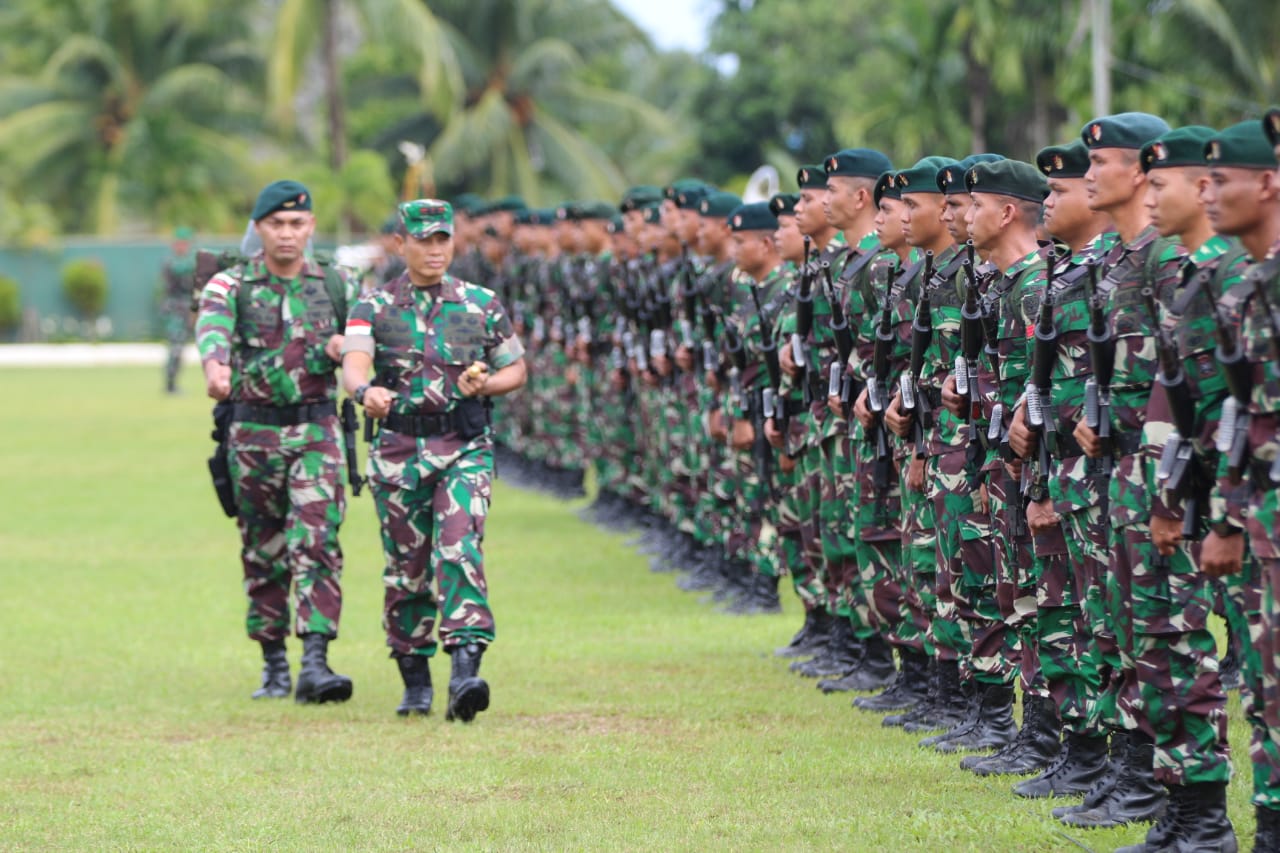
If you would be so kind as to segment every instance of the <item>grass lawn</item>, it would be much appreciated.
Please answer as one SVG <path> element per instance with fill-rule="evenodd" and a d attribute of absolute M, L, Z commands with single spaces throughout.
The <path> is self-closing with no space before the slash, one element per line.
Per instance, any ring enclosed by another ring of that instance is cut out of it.
<path fill-rule="evenodd" d="M 770 654 L 800 625 L 800 607 L 788 593 L 779 617 L 733 617 L 717 614 L 622 546 L 623 538 L 580 523 L 568 505 L 498 485 L 485 551 L 499 638 L 484 663 L 493 705 L 473 725 L 447 724 L 442 716 L 448 659 L 436 660 L 437 709 L 428 719 L 398 719 L 399 680 L 380 631 L 381 559 L 370 497 L 350 500 L 344 533 L 346 611 L 330 662 L 356 682 L 353 700 L 337 707 L 249 701 L 260 671 L 259 649 L 244 638 L 237 532 L 218 510 L 205 470 L 211 423 L 195 369 L 186 371 L 184 397 L 163 398 L 159 368 L 5 370 L 0 379 L 6 414 L 0 421 L 0 573 L 0 849 L 468 849 L 985 850 L 1108 850 L 1140 839 L 1146 827 L 1100 831 L 1069 830 L 1047 816 L 1051 803 L 1020 801 L 1008 792 L 1010 780 L 980 779 L 850 705 L 848 696 L 825 697 Z M 1246 727 L 1233 697 L 1231 734 L 1236 768 L 1230 807 L 1244 849 L 1252 842 Z M 289 644 L 296 673 L 299 643 Z"/>

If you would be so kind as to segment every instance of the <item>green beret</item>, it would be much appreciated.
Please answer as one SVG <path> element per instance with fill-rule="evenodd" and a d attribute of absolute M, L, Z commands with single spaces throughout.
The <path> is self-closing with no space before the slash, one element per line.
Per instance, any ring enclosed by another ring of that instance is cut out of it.
<path fill-rule="evenodd" d="M 938 171 L 936 180 L 939 190 L 946 195 L 966 194 L 969 192 L 965 183 L 965 176 L 971 168 L 979 163 L 999 161 L 1005 159 L 1002 155 L 992 153 L 972 154 L 961 160 L 955 167 L 947 166 Z"/>
<path fill-rule="evenodd" d="M 894 181 L 901 195 L 911 193 L 939 193 L 937 178 L 940 171 L 948 167 L 958 167 L 958 161 L 943 156 L 930 156 L 922 159 L 910 168 L 897 172 Z"/>
<path fill-rule="evenodd" d="M 779 222 L 771 210 L 769 202 L 756 202 L 741 205 L 729 215 L 728 220 L 731 230 L 735 232 L 755 231 L 764 230 L 772 231 L 777 229 Z"/>
<path fill-rule="evenodd" d="M 440 231 L 448 235 L 453 235 L 453 208 L 448 202 L 435 199 L 420 199 L 400 204 L 399 211 L 401 220 L 408 235 L 415 238 L 423 238 Z"/>
<path fill-rule="evenodd" d="M 779 193 L 772 196 L 769 202 L 769 206 L 770 210 L 776 218 L 795 215 L 795 207 L 799 199 L 799 193 Z"/>
<path fill-rule="evenodd" d="M 1168 132 L 1171 128 L 1163 119 L 1151 114 L 1139 112 L 1127 112 L 1096 118 L 1084 126 L 1080 135 L 1084 142 L 1091 150 L 1105 148 L 1140 149 L 1147 143 Z"/>
<path fill-rule="evenodd" d="M 797 173 L 797 183 L 800 190 L 811 189 L 825 189 L 827 173 L 822 165 L 808 165 L 800 167 Z"/>
<path fill-rule="evenodd" d="M 397 234 L 400 229 L 400 219 L 397 211 L 397 213 L 385 219 L 379 229 L 379 233 L 385 235 Z"/>
<path fill-rule="evenodd" d="M 1280 108 L 1271 108 L 1264 116 L 1262 120 L 1264 131 L 1273 146 L 1280 145 Z"/>
<path fill-rule="evenodd" d="M 655 186 L 647 185 L 640 185 L 627 190 L 619 205 L 619 210 L 624 213 L 632 211 L 654 202 L 660 202 L 664 196 L 661 189 Z"/>
<path fill-rule="evenodd" d="M 824 168 L 828 176 L 862 177 L 875 179 L 893 167 L 890 161 L 883 153 L 872 149 L 860 148 L 843 149 L 825 159 Z"/>
<path fill-rule="evenodd" d="M 678 197 L 679 193 L 700 189 L 706 186 L 704 182 L 700 180 L 692 178 L 683 178 L 677 180 L 663 189 L 662 197 L 667 200 L 676 201 Z"/>
<path fill-rule="evenodd" d="M 467 215 L 474 215 L 476 210 L 484 204 L 483 198 L 474 193 L 469 192 L 460 194 L 453 199 L 451 203 L 456 213 L 463 213 Z"/>
<path fill-rule="evenodd" d="M 270 184 L 263 189 L 258 196 L 250 217 L 255 222 L 279 210 L 298 211 L 310 211 L 312 207 L 311 195 L 305 186 L 295 181 L 281 180 Z"/>
<path fill-rule="evenodd" d="M 1259 121 L 1254 119 L 1244 121 L 1231 126 L 1212 136 L 1204 147 L 1204 158 L 1211 165 L 1246 168 L 1277 169 L 1277 164 L 1273 146 Z"/>
<path fill-rule="evenodd" d="M 660 202 L 651 202 L 638 208 L 643 214 L 643 222 L 650 224 L 659 224 L 661 221 L 661 209 Z"/>
<path fill-rule="evenodd" d="M 877 206 L 884 197 L 901 200 L 901 191 L 896 179 L 896 173 L 891 171 L 885 171 L 878 179 L 873 195 L 874 201 Z"/>
<path fill-rule="evenodd" d="M 614 216 L 616 212 L 612 205 L 602 202 L 591 202 L 579 206 L 579 217 L 583 220 L 609 220 Z"/>
<path fill-rule="evenodd" d="M 173 236 L 175 240 L 182 241 L 190 241 L 195 237 L 193 229 L 187 226 L 180 226 L 175 229 Z"/>
<path fill-rule="evenodd" d="M 699 205 L 699 213 L 703 216 L 724 219 L 734 210 L 742 204 L 742 199 L 735 194 L 717 190 L 712 190 L 703 197 Z"/>
<path fill-rule="evenodd" d="M 517 211 L 514 216 L 514 225 L 533 225 L 533 219 L 535 211 L 531 209 L 526 209 L 521 211 Z"/>
<path fill-rule="evenodd" d="M 555 209 L 555 218 L 560 221 L 576 221 L 580 220 L 582 211 L 580 206 L 575 202 L 564 202 Z"/>
<path fill-rule="evenodd" d="M 552 225 L 556 222 L 557 216 L 557 210 L 549 208 L 540 208 L 529 211 L 530 225 L 547 227 Z"/>
<path fill-rule="evenodd" d="M 620 214 L 615 213 L 610 218 L 607 224 L 607 229 L 610 234 L 619 234 L 624 232 L 625 226 L 622 218 Z"/>
<path fill-rule="evenodd" d="M 677 208 L 685 210 L 698 210 L 701 202 L 713 189 L 705 184 L 695 188 L 681 190 L 677 192 L 674 200 L 676 204 Z"/>
<path fill-rule="evenodd" d="M 503 212 L 505 211 L 514 212 L 525 209 L 527 207 L 524 201 L 520 196 L 514 195 L 507 195 L 493 202 L 489 207 L 489 212 Z"/>
<path fill-rule="evenodd" d="M 1216 133 L 1215 129 L 1203 126 L 1188 126 L 1175 129 L 1146 144 L 1141 150 L 1140 163 L 1145 173 L 1154 169 L 1190 166 L 1203 167 L 1205 163 L 1204 153 L 1206 144 Z"/>
<path fill-rule="evenodd" d="M 1083 178 L 1090 167 L 1089 150 L 1082 140 L 1073 140 L 1072 142 L 1059 146 L 1050 146 L 1043 149 L 1036 155 L 1036 163 L 1041 172 L 1049 178 Z"/>
<path fill-rule="evenodd" d="M 1005 159 L 999 161 L 978 163 L 966 172 L 965 181 L 970 193 L 987 193 L 1011 197 L 1039 203 L 1043 202 L 1049 191 L 1046 178 L 1034 165 L 1021 161 Z"/>

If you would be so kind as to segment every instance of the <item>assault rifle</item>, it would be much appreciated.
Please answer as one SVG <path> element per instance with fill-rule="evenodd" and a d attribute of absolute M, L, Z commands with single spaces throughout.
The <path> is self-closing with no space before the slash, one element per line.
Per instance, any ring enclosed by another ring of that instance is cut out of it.
<path fill-rule="evenodd" d="M 896 268 L 889 271 L 880 318 L 876 328 L 876 338 L 873 351 L 872 370 L 867 386 L 867 403 L 873 417 L 872 438 L 875 443 L 875 461 L 873 469 L 873 479 L 878 506 L 883 506 L 883 498 L 889 488 L 892 460 L 887 431 L 883 418 L 888 399 L 889 358 L 895 341 L 892 328 L 892 297 L 895 282 L 901 270 Z"/>
<path fill-rule="evenodd" d="M 827 298 L 831 306 L 831 328 L 837 348 L 837 360 L 831 365 L 828 380 L 828 396 L 838 396 L 841 400 L 844 418 L 849 417 L 852 400 L 853 382 L 847 371 L 848 360 L 853 350 L 854 342 L 841 300 L 842 294 L 836 293 L 832 279 L 830 263 L 824 260 L 822 267 Z"/>
<path fill-rule="evenodd" d="M 811 388 L 808 379 L 809 361 L 806 342 L 812 330 L 813 322 L 813 300 L 812 287 L 815 269 L 810 260 L 811 238 L 804 236 L 804 259 L 796 299 L 796 329 L 791 338 L 792 361 L 801 369 L 798 381 L 803 391 L 803 398 L 806 406 L 812 402 Z"/>
<path fill-rule="evenodd" d="M 981 308 L 979 303 L 977 282 L 972 260 L 967 258 L 961 265 L 965 279 L 965 298 L 961 311 L 961 351 L 955 360 L 956 392 L 964 400 L 965 420 L 969 421 L 969 436 L 971 445 L 978 439 L 976 401 L 976 364 L 981 352 L 984 337 Z"/>
<path fill-rule="evenodd" d="M 1115 347 L 1097 290 L 1097 263 L 1090 263 L 1087 290 L 1087 301 L 1089 316 L 1087 336 L 1093 375 L 1085 384 L 1084 412 L 1086 423 L 1098 438 L 1102 451 L 1100 471 L 1104 478 L 1109 479 L 1114 465 L 1114 451 L 1111 433 L 1111 381 L 1114 369 Z M 1103 497 L 1104 516 L 1107 498 Z"/>
<path fill-rule="evenodd" d="M 932 326 L 931 305 L 929 292 L 933 275 L 933 251 L 926 251 L 924 271 L 921 281 L 920 294 L 912 324 L 912 338 L 909 371 L 900 378 L 900 407 L 906 415 L 914 420 L 914 439 L 917 457 L 923 457 L 926 452 L 927 431 L 933 427 L 933 415 L 927 395 L 917 393 L 925 354 L 932 341 Z"/>
<path fill-rule="evenodd" d="M 1047 481 L 1052 460 L 1057 452 L 1056 418 L 1052 408 L 1052 368 L 1057 355 L 1057 345 L 1058 333 L 1053 322 L 1054 299 L 1052 291 L 1054 283 L 1054 259 L 1051 254 L 1047 266 L 1046 281 L 1037 321 L 1035 325 L 1032 374 L 1027 390 L 1026 415 L 1028 426 L 1037 435 L 1039 476 L 1042 482 Z"/>
<path fill-rule="evenodd" d="M 1212 301 L 1217 340 L 1215 355 L 1228 387 L 1229 395 L 1223 402 L 1216 439 L 1216 449 L 1228 457 L 1228 478 L 1233 485 L 1239 484 L 1249 463 L 1248 437 L 1250 419 L 1248 409 L 1253 387 L 1253 375 L 1252 368 L 1245 356 L 1244 349 L 1233 328 L 1224 318 L 1218 307 L 1220 294 L 1213 292 L 1211 271 L 1201 271 L 1202 284 Z"/>
<path fill-rule="evenodd" d="M 215 492 L 221 507 L 227 517 L 237 517 L 238 513 L 234 497 L 234 488 L 230 474 L 228 448 L 229 431 L 233 420 L 233 404 L 228 400 L 216 402 L 212 411 L 214 426 L 211 437 L 215 443 L 214 453 L 207 461 Z"/>
<path fill-rule="evenodd" d="M 760 298 L 758 287 L 751 285 L 750 290 L 756 310 L 761 336 L 761 352 L 765 365 L 769 382 L 762 395 L 761 401 L 764 419 L 777 417 L 779 429 L 783 428 L 781 415 L 777 413 L 778 391 L 781 384 L 781 370 L 776 339 L 773 330 L 768 324 Z"/>

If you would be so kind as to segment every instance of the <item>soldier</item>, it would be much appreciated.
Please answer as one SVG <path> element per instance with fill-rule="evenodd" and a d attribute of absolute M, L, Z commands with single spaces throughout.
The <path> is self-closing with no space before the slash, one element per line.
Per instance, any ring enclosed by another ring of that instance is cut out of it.
<path fill-rule="evenodd" d="M 182 352 L 192 334 L 193 302 L 200 297 L 195 288 L 195 259 L 190 250 L 190 243 L 193 233 L 190 228 L 181 227 L 175 230 L 170 257 L 164 262 L 162 270 L 163 286 L 161 304 L 161 317 L 167 344 L 167 354 L 164 373 L 165 391 L 170 394 L 178 393 L 177 378 L 181 365 Z"/>
<path fill-rule="evenodd" d="M 292 687 L 284 639 L 291 631 L 302 638 L 304 649 L 295 697 L 298 703 L 344 701 L 352 694 L 352 680 L 332 672 L 327 663 L 327 646 L 337 636 L 342 602 L 341 584 L 342 553 L 337 536 L 345 508 L 334 374 L 342 345 L 347 303 L 356 297 L 353 285 L 331 293 L 323 270 L 303 253 L 315 226 L 310 192 L 298 182 L 284 180 L 270 184 L 259 194 L 250 218 L 264 248 L 245 263 L 217 274 L 203 287 L 196 335 L 210 398 L 233 403 L 233 422 L 228 436 L 230 469 L 241 537 L 244 580 L 249 599 L 247 631 L 262 647 L 265 662 L 261 686 L 253 698 L 287 698 Z"/>
<path fill-rule="evenodd" d="M 1220 295 L 1221 312 L 1229 330 L 1222 354 L 1244 356 L 1246 381 L 1240 386 L 1227 361 L 1219 364 L 1232 380 L 1233 416 L 1224 408 L 1218 446 L 1225 449 L 1210 515 L 1212 527 L 1201 552 L 1202 569 L 1211 576 L 1238 576 L 1248 595 L 1246 609 L 1258 608 L 1250 624 L 1250 643 L 1258 652 L 1246 668 L 1251 690 L 1246 712 L 1253 728 L 1249 754 L 1254 768 L 1255 850 L 1280 850 L 1280 704 L 1277 700 L 1280 635 L 1280 593 L 1280 553 L 1277 549 L 1276 459 L 1280 414 L 1278 331 L 1273 313 L 1280 281 L 1280 191 L 1280 110 L 1271 110 L 1264 120 L 1265 136 L 1256 121 L 1239 123 L 1213 136 L 1204 149 L 1211 180 L 1203 195 L 1216 232 L 1240 239 L 1251 265 L 1243 282 Z M 1215 813 L 1207 821 L 1213 829 L 1222 826 Z M 1210 808 L 1216 812 L 1221 804 L 1215 799 Z"/>
<path fill-rule="evenodd" d="M 492 443 L 487 423 L 488 399 L 520 389 L 526 378 L 522 344 L 514 335 L 508 313 L 492 291 L 447 274 L 452 257 L 453 211 L 447 202 L 427 198 L 402 204 L 399 211 L 406 231 L 401 248 L 408 271 L 381 291 L 362 298 L 352 309 L 343 356 L 343 388 L 382 426 L 369 454 L 368 470 L 386 557 L 383 626 L 406 688 L 397 714 L 428 714 L 433 699 L 428 661 L 438 649 L 432 632 L 439 620 L 439 644 L 452 659 L 447 719 L 468 722 L 489 706 L 489 686 L 478 676 L 482 655 L 496 637 L 483 568 L 484 523 L 491 495 Z M 371 367 L 375 370 L 375 385 L 367 381 Z"/>

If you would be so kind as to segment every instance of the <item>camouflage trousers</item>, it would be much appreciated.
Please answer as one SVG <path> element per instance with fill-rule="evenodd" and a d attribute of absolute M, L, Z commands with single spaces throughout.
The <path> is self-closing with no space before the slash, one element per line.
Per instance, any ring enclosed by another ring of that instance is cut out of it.
<path fill-rule="evenodd" d="M 1102 686 L 1109 681 L 1112 668 L 1120 661 L 1115 639 L 1106 628 L 1102 595 L 1109 562 L 1110 529 L 1098 503 L 1061 515 L 1068 550 L 1069 570 L 1060 575 L 1063 584 L 1071 583 L 1070 592 L 1064 586 L 1058 614 L 1046 621 L 1044 613 L 1039 614 L 1045 631 L 1054 631 L 1054 625 L 1065 626 L 1069 612 L 1077 638 L 1076 653 L 1071 662 L 1074 668 L 1059 674 L 1067 683 L 1056 690 L 1055 696 L 1060 695 L 1059 710 L 1064 729 L 1081 734 L 1095 734 L 1102 731 Z"/>
<path fill-rule="evenodd" d="M 855 542 L 857 562 L 861 572 L 861 590 L 868 600 L 873 623 L 879 632 L 891 641 L 901 645 L 904 638 L 899 630 L 904 611 L 904 583 L 902 538 L 897 526 L 901 512 L 901 505 L 897 474 L 890 459 L 877 460 L 875 446 L 866 436 L 860 424 L 855 423 L 852 447 L 855 462 L 854 483 L 854 502 L 851 508 L 847 533 Z M 877 482 L 877 465 L 884 465 L 884 481 Z"/>
<path fill-rule="evenodd" d="M 1092 639 L 1087 632 L 1077 592 L 1082 588 L 1083 580 L 1074 568 L 1083 569 L 1083 563 L 1073 562 L 1063 525 L 1059 525 L 1049 531 L 1034 536 L 1035 557 L 1038 567 L 1038 582 L 1035 589 L 1036 620 L 1035 625 L 1035 651 L 1039 677 L 1033 680 L 1023 679 L 1024 688 L 1035 695 L 1050 697 L 1059 711 L 1060 717 L 1072 732 L 1085 734 L 1079 723 L 1087 719 L 1089 703 L 1097 692 L 1096 668 L 1092 660 Z"/>
<path fill-rule="evenodd" d="M 382 544 L 385 557 L 383 627 L 392 653 L 434 655 L 437 645 L 432 633 L 438 620 L 439 641 L 446 649 L 474 642 L 487 645 L 495 639 L 494 622 L 488 601 L 482 549 L 485 521 L 491 497 L 492 448 L 479 439 L 463 447 L 459 454 L 428 460 L 419 457 L 415 487 L 398 488 L 371 476 L 370 488 L 381 527 Z"/>
<path fill-rule="evenodd" d="M 824 606 L 825 592 L 820 580 L 810 570 L 803 553 L 799 500 L 800 470 L 798 464 L 789 472 L 783 471 L 780 463 L 776 475 L 778 498 L 776 509 L 777 555 L 781 570 L 790 572 L 793 587 L 806 612 Z"/>
<path fill-rule="evenodd" d="M 735 460 L 737 468 L 735 522 L 730 529 L 728 549 L 731 554 L 750 563 L 755 573 L 770 577 L 780 576 L 776 544 L 775 509 L 772 491 L 773 483 L 765 480 L 757 470 L 755 457 L 751 451 L 735 451 Z"/>
<path fill-rule="evenodd" d="M 894 644 L 923 651 L 931 656 L 941 656 L 945 652 L 937 645 L 932 629 L 938 610 L 936 587 L 938 579 L 937 534 L 935 526 L 933 505 L 925 494 L 908 488 L 906 479 L 911 456 L 901 460 L 902 483 L 901 498 L 902 563 L 903 611 L 898 630 L 891 638 Z"/>
<path fill-rule="evenodd" d="M 238 513 L 237 523 L 241 537 L 244 588 L 249 600 L 246 627 L 249 638 L 259 641 L 278 640 L 293 634 L 319 633 L 334 638 L 338 632 L 342 601 L 341 581 L 342 553 L 337 536 L 344 514 L 343 468 L 338 441 L 338 420 L 335 414 L 320 422 L 286 427 L 265 426 L 240 422 L 232 425 L 229 436 L 229 465 Z"/>
<path fill-rule="evenodd" d="M 1275 633 L 1280 621 L 1274 589 L 1280 581 L 1280 561 L 1256 559 L 1246 553 L 1241 573 L 1226 577 L 1228 629 L 1241 639 L 1241 666 L 1244 682 L 1241 704 L 1251 729 L 1249 752 L 1252 769 L 1254 805 L 1280 811 L 1280 715 L 1274 707 L 1280 688 L 1280 665 L 1276 662 L 1280 649 L 1280 637 Z M 1269 701 L 1273 707 L 1269 715 L 1267 707 Z M 1264 606 L 1270 610 L 1264 615 Z"/>
<path fill-rule="evenodd" d="M 995 578 L 989 521 L 976 512 L 963 447 L 925 459 L 925 480 L 936 529 L 934 540 L 935 551 L 937 607 L 931 619 L 930 632 L 942 660 L 971 660 L 975 635 L 999 620 L 995 602 Z"/>
<path fill-rule="evenodd" d="M 1213 607 L 1212 587 L 1183 547 L 1166 559 L 1159 556 L 1151 542 L 1149 526 L 1142 524 L 1117 528 L 1107 587 L 1108 613 L 1120 644 L 1122 665 L 1109 684 L 1123 728 L 1141 730 L 1155 741 L 1155 778 L 1169 785 L 1228 781 L 1231 771 L 1228 752 L 1226 702 L 1219 678 L 1215 641 L 1207 626 Z"/>
<path fill-rule="evenodd" d="M 820 484 L 819 531 L 824 569 L 823 577 L 830 611 L 850 621 L 857 638 L 864 639 L 876 633 L 867 597 L 862 590 L 857 539 L 849 535 L 849 520 L 856 501 L 852 441 L 844 431 L 821 441 L 820 447 Z"/>
<path fill-rule="evenodd" d="M 183 349 L 192 338 L 193 331 L 191 323 L 189 307 L 181 305 L 170 305 L 165 307 L 163 314 L 163 326 L 167 343 L 165 369 L 164 371 L 166 386 L 171 388 L 175 386 L 177 376 L 180 369 Z"/>
<path fill-rule="evenodd" d="M 979 682 L 1011 685 L 1017 679 L 1023 652 L 1023 627 L 1034 615 L 1034 588 L 1028 581 L 1032 565 L 1030 541 L 1025 532 L 1013 528 L 1014 511 L 1020 508 L 1021 496 L 1017 482 L 1008 477 L 1001 464 L 988 475 L 986 486 L 989 504 L 989 516 L 995 535 L 972 540 L 985 545 L 990 574 L 985 576 L 986 567 L 965 559 L 962 567 L 963 591 L 969 603 L 973 630 L 973 644 L 967 667 Z M 972 547 L 976 558 L 982 554 L 983 547 Z"/>
<path fill-rule="evenodd" d="M 800 519 L 799 527 L 801 539 L 802 554 L 806 564 L 806 575 L 821 585 L 822 609 L 834 613 L 828 594 L 827 569 L 823 551 L 821 507 L 823 499 L 822 488 L 822 475 L 823 463 L 821 446 L 815 442 L 804 446 L 803 451 L 797 459 L 797 508 Z"/>

